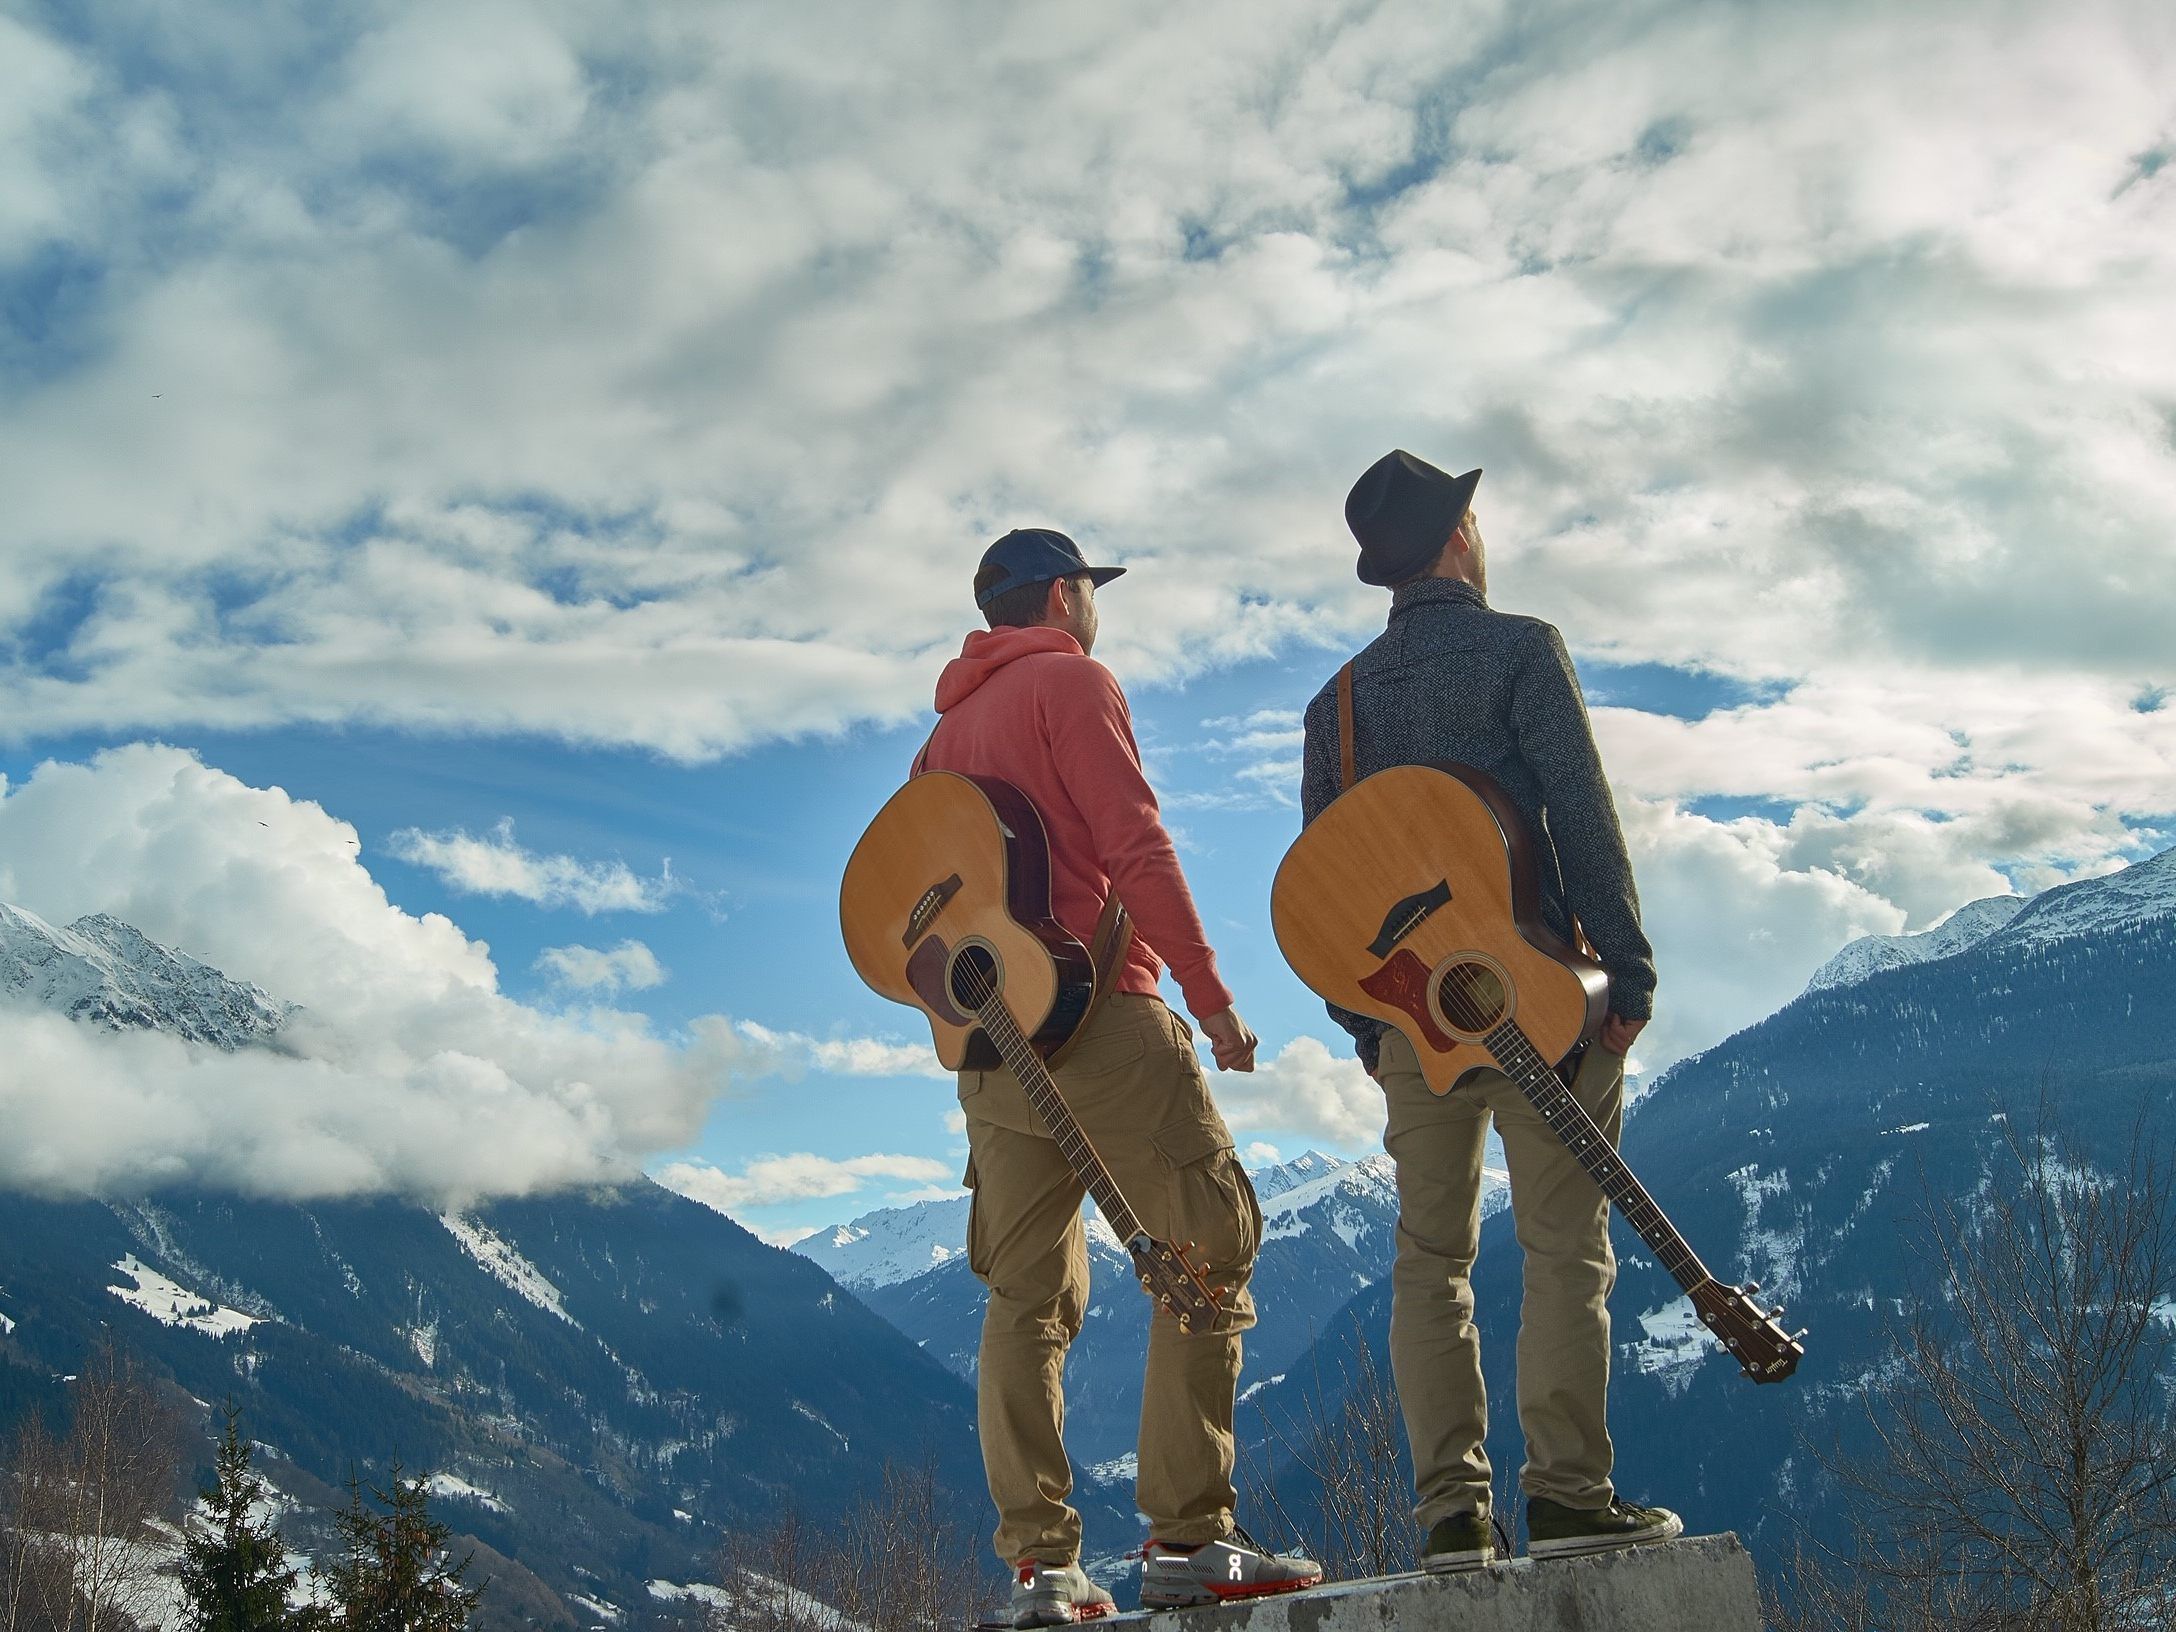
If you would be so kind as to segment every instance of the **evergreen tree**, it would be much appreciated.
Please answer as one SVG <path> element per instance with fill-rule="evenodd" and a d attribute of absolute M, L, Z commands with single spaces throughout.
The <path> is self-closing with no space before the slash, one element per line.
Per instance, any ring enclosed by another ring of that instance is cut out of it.
<path fill-rule="evenodd" d="M 251 1448 L 240 1432 L 240 1410 L 230 1402 L 225 1409 L 225 1428 L 216 1458 L 214 1483 L 202 1493 L 213 1529 L 209 1535 L 191 1535 L 186 1544 L 179 1574 L 185 1593 L 185 1625 L 193 1632 L 279 1632 L 290 1625 L 288 1595 L 298 1574 L 287 1562 L 284 1544 L 275 1527 L 254 1523 L 250 1509 L 269 1487 L 250 1470 Z"/>
<path fill-rule="evenodd" d="M 407 1479 L 396 1461 L 386 1490 L 350 1480 L 350 1504 L 337 1518 L 344 1555 L 316 1576 L 322 1592 L 331 1602 L 318 1606 L 304 1623 L 309 1632 L 466 1632 L 481 1594 L 463 1583 L 472 1558 L 451 1564 L 445 1549 L 451 1528 L 429 1515 L 426 1479 Z M 365 1489 L 384 1512 L 365 1499 Z"/>

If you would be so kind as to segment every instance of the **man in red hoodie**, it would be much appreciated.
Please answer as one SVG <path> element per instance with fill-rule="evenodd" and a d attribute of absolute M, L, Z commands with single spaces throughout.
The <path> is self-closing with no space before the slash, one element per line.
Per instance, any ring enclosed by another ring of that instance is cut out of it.
<path fill-rule="evenodd" d="M 1053 916 L 1085 944 L 1113 894 L 1124 903 L 1137 931 L 1125 960 L 1055 1076 L 1064 1097 L 1146 1229 L 1157 1238 L 1193 1244 L 1229 1312 L 1213 1329 L 1187 1333 L 1160 1307 L 1151 1319 L 1138 1450 L 1137 1504 L 1152 1526 L 1141 1582 L 1144 1606 L 1170 1607 L 1298 1589 L 1320 1581 L 1319 1565 L 1260 1549 L 1235 1524 L 1233 1409 L 1243 1330 L 1255 1323 L 1247 1282 L 1259 1243 L 1262 1215 L 1196 1057 L 1191 1030 L 1156 995 L 1167 962 L 1221 1069 L 1252 1071 L 1257 1039 L 1235 1010 L 1142 770 L 1125 699 L 1114 676 L 1089 656 L 1098 630 L 1095 589 L 1125 569 L 1090 567 L 1063 533 L 1033 528 L 1008 534 L 986 551 L 974 589 L 990 628 L 970 635 L 937 684 L 938 723 L 918 767 L 1001 777 L 1021 790 L 1041 814 L 1050 843 Z M 1056 1625 L 1109 1613 L 1113 1600 L 1080 1571 L 1081 1528 L 1062 1439 L 1064 1356 L 1090 1305 L 1082 1186 L 1011 1071 L 961 1072 L 959 1090 L 969 1143 L 969 1264 L 989 1289 L 978 1371 L 979 1427 L 988 1480 L 1000 1518 L 994 1544 L 1015 1571 L 1013 1625 Z"/>

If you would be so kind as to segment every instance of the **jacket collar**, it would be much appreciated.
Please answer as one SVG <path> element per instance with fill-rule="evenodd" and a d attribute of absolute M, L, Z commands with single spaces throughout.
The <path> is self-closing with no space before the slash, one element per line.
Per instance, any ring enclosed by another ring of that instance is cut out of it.
<path fill-rule="evenodd" d="M 1394 619 L 1417 606 L 1435 604 L 1467 605 L 1486 609 L 1487 601 L 1480 590 L 1462 580 L 1428 577 L 1410 582 L 1394 590 L 1390 618 Z"/>

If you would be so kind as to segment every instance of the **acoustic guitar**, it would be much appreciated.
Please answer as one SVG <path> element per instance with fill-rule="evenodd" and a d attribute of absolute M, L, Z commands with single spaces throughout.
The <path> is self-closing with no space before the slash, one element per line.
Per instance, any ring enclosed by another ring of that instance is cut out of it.
<path fill-rule="evenodd" d="M 1095 967 L 1086 947 L 1051 917 L 1049 849 L 1041 818 L 1027 798 L 1003 779 L 930 770 L 913 777 L 888 801 L 855 846 L 841 888 L 841 925 L 849 956 L 861 978 L 882 995 L 920 1010 L 929 1022 L 938 1059 L 951 1070 L 1010 1068 L 1113 1231 L 1123 1243 L 1145 1290 L 1189 1332 L 1224 1313 L 1218 1294 L 1190 1256 L 1194 1248 L 1150 1236 L 1062 1097 L 1048 1062 L 1078 1030 L 1095 994 Z"/>
<path fill-rule="evenodd" d="M 1518 807 L 1491 777 L 1466 765 L 1393 766 L 1353 783 L 1309 824 L 1277 870 L 1272 897 L 1273 928 L 1284 955 L 1305 984 L 1328 1001 L 1393 1025 L 1411 1040 L 1430 1090 L 1446 1095 L 1472 1070 L 1490 1066 L 1511 1079 L 1682 1288 L 1700 1317 L 1756 1383 L 1790 1377 L 1803 1353 L 1801 1340 L 1753 1300 L 1759 1283 L 1731 1286 L 1716 1280 L 1622 1159 L 1613 1143 L 1573 1096 L 1558 1065 L 1598 1030 L 1607 1010 L 1607 976 L 1597 962 L 1553 933 L 1543 919 L 1532 852 Z"/>

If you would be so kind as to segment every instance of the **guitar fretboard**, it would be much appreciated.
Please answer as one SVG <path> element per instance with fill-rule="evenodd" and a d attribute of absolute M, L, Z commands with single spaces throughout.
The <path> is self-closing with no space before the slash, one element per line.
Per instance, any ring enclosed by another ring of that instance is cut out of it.
<path fill-rule="evenodd" d="M 1572 1094 L 1560 1075 L 1543 1060 L 1514 1020 L 1506 1019 L 1483 1039 L 1495 1059 L 1682 1288 L 1688 1292 L 1711 1279 L 1710 1273 L 1619 1155 L 1611 1141 Z"/>
<path fill-rule="evenodd" d="M 1085 1133 L 1058 1092 L 1045 1064 L 1019 1029 L 1000 998 L 994 996 L 975 1012 L 984 1030 L 999 1049 L 1050 1130 L 1060 1150 L 1088 1190 L 1106 1220 L 1121 1242 L 1131 1244 L 1146 1233 Z"/>

